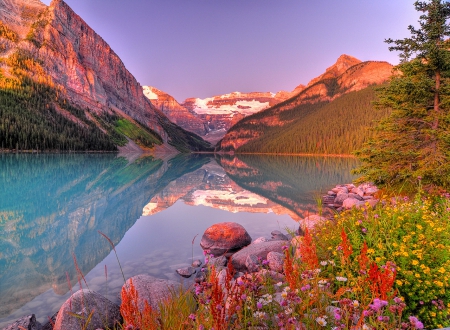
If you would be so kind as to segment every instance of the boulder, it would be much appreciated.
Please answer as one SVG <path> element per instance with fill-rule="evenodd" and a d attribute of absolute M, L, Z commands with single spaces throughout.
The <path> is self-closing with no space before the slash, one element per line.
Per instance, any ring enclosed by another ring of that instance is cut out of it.
<path fill-rule="evenodd" d="M 3 330 L 19 330 L 23 329 L 30 330 L 41 330 L 42 328 L 41 324 L 37 321 L 36 320 L 35 314 L 25 316 L 6 326 Z"/>
<path fill-rule="evenodd" d="M 271 240 L 265 237 L 260 237 L 256 239 L 251 243 L 254 244 L 258 244 L 258 243 L 270 241 Z"/>
<path fill-rule="evenodd" d="M 302 220 L 298 221 L 300 222 L 300 229 L 302 229 L 302 231 L 306 228 L 308 228 L 308 230 L 313 230 L 316 225 L 321 223 L 324 221 L 326 221 L 326 218 L 316 214 L 314 214 L 306 217 Z M 300 230 L 297 234 L 301 234 Z"/>
<path fill-rule="evenodd" d="M 156 278 L 145 274 L 141 274 L 128 279 L 122 288 L 122 290 L 129 288 L 131 279 L 138 295 L 138 307 L 141 312 L 145 306 L 145 301 L 147 301 L 151 307 L 155 310 L 159 310 L 158 304 L 166 298 L 170 296 L 172 291 L 178 289 L 180 284 L 174 281 Z"/>
<path fill-rule="evenodd" d="M 175 271 L 181 276 L 187 278 L 191 277 L 196 271 L 195 268 L 191 267 L 186 267 L 184 268 L 180 268 Z"/>
<path fill-rule="evenodd" d="M 269 263 L 269 268 L 274 271 L 280 273 L 283 271 L 284 262 L 285 256 L 283 253 L 275 252 L 272 251 L 267 254 L 267 259 Z"/>
<path fill-rule="evenodd" d="M 349 198 L 353 198 L 361 201 L 363 200 L 363 197 L 358 194 L 353 193 L 349 193 L 348 196 Z"/>
<path fill-rule="evenodd" d="M 345 209 L 350 209 L 358 205 L 360 201 L 358 199 L 354 198 L 348 198 L 344 200 L 342 206 Z M 363 202 L 362 202 L 363 204 L 365 203 Z"/>
<path fill-rule="evenodd" d="M 253 255 L 263 260 L 267 258 L 267 254 L 270 252 L 276 252 L 283 253 L 283 246 L 288 246 L 290 245 L 289 241 L 270 241 L 268 242 L 262 242 L 258 244 L 251 244 L 237 252 L 231 256 L 231 261 L 234 269 L 238 271 L 248 271 L 246 264 L 247 256 Z"/>
<path fill-rule="evenodd" d="M 204 250 L 208 250 L 209 253 L 217 257 L 226 253 L 232 253 L 251 243 L 252 239 L 244 227 L 237 223 L 231 222 L 224 222 L 215 224 L 207 229 L 204 233 L 201 240 L 200 245 Z"/>
<path fill-rule="evenodd" d="M 248 272 L 257 272 L 260 268 L 260 263 L 257 256 L 250 254 L 252 255 L 248 255 L 245 261 L 245 265 L 247 269 Z"/>
<path fill-rule="evenodd" d="M 195 259 L 192 263 L 192 267 L 200 267 L 202 265 L 202 261 L 198 259 L 196 261 Z"/>
<path fill-rule="evenodd" d="M 226 257 L 222 255 L 222 256 L 215 258 L 210 258 L 208 261 L 208 265 L 218 267 L 223 267 L 227 266 L 227 261 L 228 261 Z"/>
<path fill-rule="evenodd" d="M 335 199 L 334 200 L 334 204 L 342 204 L 344 200 L 348 198 L 348 193 L 338 193 Z"/>
<path fill-rule="evenodd" d="M 120 324 L 122 319 L 119 306 L 113 303 L 98 293 L 84 289 L 76 292 L 63 304 L 59 311 L 55 321 L 54 330 L 77 330 L 82 329 L 91 330 L 107 328 L 114 328 Z"/>

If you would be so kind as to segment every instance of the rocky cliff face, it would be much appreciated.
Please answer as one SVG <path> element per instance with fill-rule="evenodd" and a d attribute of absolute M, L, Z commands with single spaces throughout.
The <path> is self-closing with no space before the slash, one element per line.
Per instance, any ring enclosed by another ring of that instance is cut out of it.
<path fill-rule="evenodd" d="M 68 100 L 70 104 L 85 110 L 87 117 L 98 126 L 101 125 L 89 113 L 96 115 L 107 113 L 140 123 L 147 126 L 159 135 L 167 146 L 172 141 L 180 142 L 179 135 L 186 137 L 186 133 L 171 124 L 166 116 L 145 97 L 141 86 L 127 69 L 119 57 L 101 37 L 79 16 L 62 0 L 53 0 L 48 8 L 38 0 L 9 0 L 0 2 L 0 23 L 13 32 L 13 37 L 0 33 L 0 56 L 8 57 L 18 51 L 25 52 L 41 65 L 44 71 L 35 76 L 36 81 L 44 76 L 48 77 L 47 82 L 51 79 L 51 85 L 59 90 L 59 94 Z M 5 67 L 7 74 L 9 68 Z M 102 127 L 103 132 L 107 129 Z"/>
<path fill-rule="evenodd" d="M 264 134 L 264 129 L 256 129 L 257 126 L 272 127 L 281 127 L 292 121 L 292 119 L 286 119 L 283 113 L 295 111 L 295 108 L 303 104 L 316 104 L 322 102 L 331 102 L 348 93 L 361 90 L 367 88 L 368 86 L 381 84 L 387 81 L 392 73 L 392 65 L 386 62 L 378 62 L 372 61 L 362 62 L 348 55 L 342 55 L 333 66 L 329 67 L 326 72 L 318 77 L 311 80 L 307 86 L 299 86 L 297 94 L 289 99 L 265 110 L 254 116 L 250 116 L 244 119 L 226 133 L 220 144 L 219 148 L 223 150 L 235 150 L 247 143 L 260 137 Z M 254 130 L 247 128 L 254 125 Z"/>

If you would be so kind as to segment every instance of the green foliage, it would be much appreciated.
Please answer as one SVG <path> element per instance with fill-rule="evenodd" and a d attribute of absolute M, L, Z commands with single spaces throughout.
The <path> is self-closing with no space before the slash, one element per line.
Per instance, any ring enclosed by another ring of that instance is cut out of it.
<path fill-rule="evenodd" d="M 5 60 L 11 71 L 17 77 L 6 77 L 0 74 L 0 148 L 4 150 L 40 150 L 77 151 L 86 150 L 97 151 L 101 150 L 114 151 L 116 147 L 109 137 L 99 129 L 94 123 L 87 119 L 84 111 L 72 106 L 64 99 L 58 96 L 58 92 L 53 86 L 49 77 L 45 76 L 40 62 L 32 58 L 25 52 L 16 52 Z M 37 81 L 29 77 L 34 75 L 38 76 Z M 72 120 L 68 118 L 67 114 L 72 115 Z"/>
<path fill-rule="evenodd" d="M 450 35 L 450 26 L 446 23 L 450 16 L 450 3 L 432 0 L 427 2 L 415 2 L 416 10 L 424 13 L 420 18 L 420 29 L 409 26 L 412 37 L 394 41 L 388 38 L 387 43 L 395 44 L 390 50 L 401 51 L 400 56 L 402 62 L 396 67 L 398 74 L 393 77 L 389 85 L 380 90 L 378 107 L 393 109 L 391 115 L 380 121 L 376 128 L 374 137 L 355 153 L 363 163 L 357 172 L 363 174 L 361 181 L 369 180 L 392 189 L 415 189 L 414 182 L 421 176 L 423 183 L 431 188 L 450 189 L 450 60 L 449 45 L 446 40 Z"/>
<path fill-rule="evenodd" d="M 291 109 L 280 113 L 279 119 L 287 123 L 282 126 L 262 126 L 256 129 L 265 133 L 260 137 L 238 148 L 238 152 L 288 153 L 327 154 L 349 154 L 364 143 L 370 135 L 368 130 L 374 120 L 379 119 L 387 114 L 387 110 L 374 111 L 373 104 L 375 97 L 375 87 L 370 87 L 363 90 L 346 94 L 329 103 L 302 104 Z M 253 125 L 248 125 L 247 129 L 255 129 Z M 245 127 L 241 123 L 235 127 Z"/>
<path fill-rule="evenodd" d="M 210 143 L 204 140 L 199 136 L 193 133 L 187 131 L 175 124 L 171 122 L 166 118 L 160 120 L 160 125 L 164 128 L 168 135 L 168 143 L 176 148 L 178 151 L 183 152 L 199 151 L 202 152 L 212 152 L 213 148 Z"/>
<path fill-rule="evenodd" d="M 340 253 L 337 248 L 341 243 L 340 231 L 345 230 L 353 251 L 360 251 L 366 241 L 367 247 L 367 258 L 380 266 L 389 262 L 394 262 L 396 269 L 396 288 L 405 301 L 407 314 L 418 316 L 424 323 L 426 328 L 432 329 L 450 326 L 449 312 L 450 294 L 449 288 L 450 260 L 450 239 L 448 233 L 450 229 L 450 216 L 448 211 L 450 206 L 450 200 L 445 198 L 422 198 L 418 195 L 415 200 L 402 199 L 398 198 L 394 206 L 385 200 L 385 206 L 380 206 L 373 210 L 369 207 L 367 210 L 355 209 L 336 215 L 337 224 L 329 222 L 317 228 L 316 233 L 316 241 L 320 258 L 334 258 Z M 354 253 L 351 257 L 353 264 L 358 264 L 358 256 Z M 345 275 L 350 278 L 350 274 Z"/>
<path fill-rule="evenodd" d="M 120 119 L 116 121 L 116 128 L 115 126 L 116 131 L 130 138 L 139 145 L 146 147 L 152 147 L 156 144 L 162 144 L 162 141 L 160 137 L 149 129 L 146 129 L 142 126 L 135 124 L 130 121 L 126 119 Z"/>

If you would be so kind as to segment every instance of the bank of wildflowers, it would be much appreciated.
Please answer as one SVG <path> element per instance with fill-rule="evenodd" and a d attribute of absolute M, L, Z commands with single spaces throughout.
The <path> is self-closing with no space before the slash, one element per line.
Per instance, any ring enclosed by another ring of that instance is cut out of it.
<path fill-rule="evenodd" d="M 401 198 L 392 203 L 385 200 L 377 208 L 355 209 L 337 214 L 334 221 L 328 221 L 318 226 L 311 232 L 306 230 L 305 235 L 297 240 L 297 244 L 285 248 L 284 280 L 274 278 L 269 270 L 235 278 L 231 264 L 220 272 L 211 266 L 207 281 L 196 285 L 190 293 L 176 292 L 160 305 L 160 311 L 156 311 L 147 306 L 145 312 L 140 312 L 129 302 L 136 298 L 136 292 L 121 292 L 127 309 L 123 311 L 125 329 L 170 329 L 190 329 L 212 329 L 216 330 L 235 329 L 409 329 L 437 328 L 450 325 L 449 317 L 450 305 L 449 282 L 450 262 L 450 200 L 446 197 L 425 197 L 418 195 L 415 199 Z M 261 268 L 265 269 L 267 263 L 261 260 Z"/>

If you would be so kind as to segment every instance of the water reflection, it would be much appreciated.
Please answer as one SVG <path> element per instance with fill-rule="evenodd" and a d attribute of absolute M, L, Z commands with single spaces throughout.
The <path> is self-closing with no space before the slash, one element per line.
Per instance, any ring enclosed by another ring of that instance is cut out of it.
<path fill-rule="evenodd" d="M 208 159 L 204 157 L 176 157 L 168 161 L 164 161 L 150 157 L 139 158 L 131 164 L 124 158 L 118 158 L 113 155 L 2 155 L 0 163 L 0 252 L 0 317 L 4 317 L 17 308 L 51 287 L 58 294 L 65 294 L 68 290 L 66 271 L 73 284 L 77 282 L 73 256 L 77 257 L 78 266 L 83 273 L 87 273 L 110 252 L 111 248 L 107 242 L 99 236 L 98 231 L 103 231 L 116 245 L 141 215 L 143 207 L 159 189 L 174 179 L 201 166 Z"/>
<path fill-rule="evenodd" d="M 291 223 L 316 210 L 314 195 L 338 183 L 351 181 L 349 170 L 356 165 L 356 160 L 342 158 L 251 156 L 232 157 L 200 155 L 181 155 L 165 160 L 142 156 L 132 161 L 113 155 L 73 155 L 0 155 L 0 274 L 0 328 L 13 319 L 41 307 L 38 317 L 42 320 L 55 311 L 68 294 L 67 276 L 73 284 L 77 280 L 73 256 L 95 291 L 104 283 L 103 262 L 110 270 L 116 262 L 109 245 L 97 232 L 102 231 L 116 244 L 128 277 L 144 272 L 156 276 L 176 279 L 174 269 L 191 258 L 191 239 L 213 223 L 223 221 L 235 221 L 244 225 L 254 239 L 286 224 Z M 121 285 L 121 275 L 111 276 L 109 289 L 115 298 Z M 194 254 L 201 254 L 200 247 L 194 246 Z M 50 300 L 53 306 L 45 309 Z"/>

